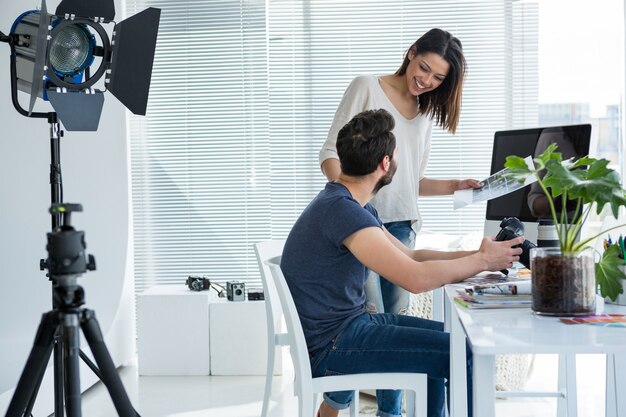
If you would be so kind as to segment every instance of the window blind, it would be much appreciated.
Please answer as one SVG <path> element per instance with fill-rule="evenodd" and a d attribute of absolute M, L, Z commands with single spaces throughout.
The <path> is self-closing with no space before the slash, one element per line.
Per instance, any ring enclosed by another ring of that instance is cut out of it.
<path fill-rule="evenodd" d="M 242 280 L 258 275 L 252 243 L 270 237 L 271 223 L 269 200 L 269 149 L 267 45 L 265 6 L 261 1 L 127 1 L 132 12 L 151 6 L 162 9 L 147 116 L 130 118 L 131 163 L 136 291 L 156 283 L 183 283 L 188 275 L 204 275 L 215 281 Z"/>
<path fill-rule="evenodd" d="M 433 178 L 484 178 L 489 172 L 493 131 L 536 124 L 537 117 L 537 3 L 532 1 L 490 0 L 408 1 L 269 0 L 264 1 L 152 0 L 127 0 L 129 14 L 150 6 L 163 9 L 147 117 L 130 117 L 130 129 L 136 286 L 138 291 L 153 283 L 181 283 L 188 274 L 206 275 L 215 280 L 246 280 L 249 286 L 260 285 L 252 244 L 261 240 L 286 237 L 296 218 L 326 182 L 318 165 L 318 154 L 345 88 L 355 76 L 363 74 L 390 74 L 398 68 L 408 47 L 425 31 L 436 26 L 450 31 L 462 41 L 469 69 L 464 89 L 461 121 L 456 136 L 435 128 L 427 175 Z M 484 219 L 484 204 L 453 211 L 451 197 L 425 197 L 419 201 L 426 228 L 449 233 L 464 233 L 481 230 Z"/>

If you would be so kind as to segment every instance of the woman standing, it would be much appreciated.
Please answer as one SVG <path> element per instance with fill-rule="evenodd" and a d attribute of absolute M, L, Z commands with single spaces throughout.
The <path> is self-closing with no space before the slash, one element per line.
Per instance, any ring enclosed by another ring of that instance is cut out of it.
<path fill-rule="evenodd" d="M 421 228 L 421 220 L 417 204 L 418 196 L 450 195 L 457 190 L 479 187 L 479 182 L 473 179 L 459 180 L 437 180 L 423 177 L 429 156 L 433 122 L 454 134 L 460 118 L 461 93 L 466 67 L 461 42 L 447 31 L 433 28 L 421 37 L 410 47 L 400 68 L 393 74 L 378 76 L 360 76 L 354 79 L 348 87 L 337 110 L 326 141 L 319 155 L 322 170 L 330 182 L 336 180 L 341 171 L 335 145 L 338 131 L 356 114 L 366 110 L 383 108 L 393 114 L 396 124 L 393 132 L 396 138 L 398 150 L 397 172 L 391 184 L 380 191 L 371 202 L 378 212 L 387 230 L 404 244 L 414 248 L 416 232 Z M 366 285 L 367 307 L 370 312 L 407 314 L 410 302 L 409 293 L 371 271 Z"/>

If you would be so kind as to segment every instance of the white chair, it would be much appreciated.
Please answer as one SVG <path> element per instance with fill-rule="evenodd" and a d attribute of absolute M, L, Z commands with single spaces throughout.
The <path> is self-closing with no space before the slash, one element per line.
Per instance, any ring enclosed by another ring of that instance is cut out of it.
<path fill-rule="evenodd" d="M 348 375 L 317 377 L 313 379 L 309 356 L 303 331 L 294 302 L 280 267 L 280 257 L 275 257 L 266 262 L 270 269 L 273 280 L 266 280 L 267 287 L 274 286 L 279 298 L 287 327 L 287 337 L 295 373 L 294 390 L 299 402 L 299 417 L 314 417 L 319 394 L 324 392 L 343 391 L 357 391 L 363 389 L 406 389 L 406 403 L 407 417 L 426 417 L 427 407 L 427 375 L 418 373 L 369 373 Z M 358 410 L 353 401 L 350 413 L 352 417 L 358 416 Z"/>
<path fill-rule="evenodd" d="M 267 285 L 272 280 L 270 271 L 266 261 L 282 254 L 285 240 L 269 240 L 256 243 L 254 247 L 259 266 L 265 297 L 267 332 L 268 337 L 266 378 L 263 405 L 261 417 L 267 417 L 270 401 L 276 354 L 280 354 L 280 348 L 277 353 L 277 348 L 288 345 L 287 333 L 280 333 L 280 327 L 282 316 L 282 312 L 278 300 L 278 296 L 274 285 Z"/>

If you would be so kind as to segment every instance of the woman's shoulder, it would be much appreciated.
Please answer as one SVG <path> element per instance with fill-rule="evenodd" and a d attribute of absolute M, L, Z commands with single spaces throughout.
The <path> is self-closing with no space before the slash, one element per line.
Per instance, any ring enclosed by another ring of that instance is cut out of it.
<path fill-rule="evenodd" d="M 359 75 L 352 80 L 346 90 L 344 95 L 355 98 L 361 97 L 362 98 L 371 96 L 376 93 L 378 78 L 373 75 Z"/>
<path fill-rule="evenodd" d="M 378 77 L 374 75 L 359 75 L 354 78 L 350 84 L 351 85 L 365 86 L 369 86 L 376 85 L 377 82 L 378 84 Z"/>

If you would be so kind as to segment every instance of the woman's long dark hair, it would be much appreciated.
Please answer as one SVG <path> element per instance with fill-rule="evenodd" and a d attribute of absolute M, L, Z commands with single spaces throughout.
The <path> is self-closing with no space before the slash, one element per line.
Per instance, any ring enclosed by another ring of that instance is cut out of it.
<path fill-rule="evenodd" d="M 412 51 L 415 56 L 431 52 L 441 56 L 449 65 L 449 71 L 442 84 L 434 90 L 419 95 L 419 114 L 424 114 L 435 120 L 437 125 L 455 134 L 460 115 L 462 87 L 466 70 L 466 62 L 464 57 L 460 40 L 444 30 L 436 28 L 428 31 L 413 44 L 407 53 L 401 66 L 395 74 L 401 76 L 405 74 L 410 61 L 408 56 Z"/>

